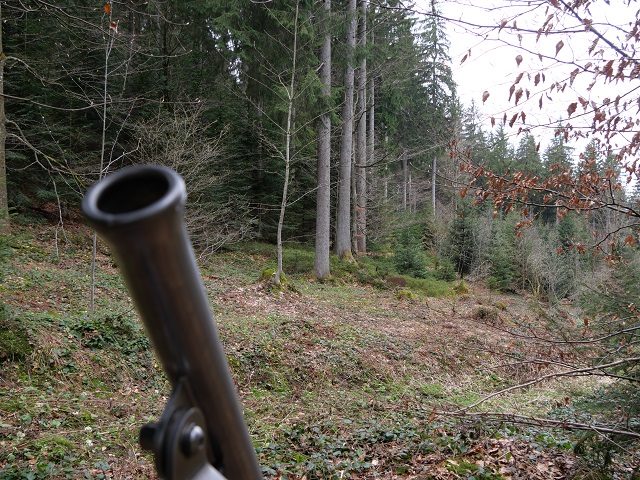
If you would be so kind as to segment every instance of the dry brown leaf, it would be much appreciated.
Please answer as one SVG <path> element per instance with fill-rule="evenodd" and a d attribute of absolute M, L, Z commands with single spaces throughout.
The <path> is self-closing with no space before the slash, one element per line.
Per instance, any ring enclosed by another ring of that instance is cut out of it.
<path fill-rule="evenodd" d="M 522 88 L 518 88 L 518 89 L 515 93 L 515 104 L 517 105 L 523 94 L 523 90 Z"/>

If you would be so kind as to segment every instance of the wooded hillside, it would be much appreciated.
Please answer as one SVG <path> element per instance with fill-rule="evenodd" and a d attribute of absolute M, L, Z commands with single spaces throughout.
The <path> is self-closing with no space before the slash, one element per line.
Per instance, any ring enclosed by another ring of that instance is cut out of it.
<path fill-rule="evenodd" d="M 444 16 L 439 0 L 409 4 L 398 0 L 194 1 L 107 1 L 94 4 L 74 1 L 0 0 L 0 247 L 12 252 L 22 228 L 38 226 L 52 233 L 58 262 L 75 242 L 68 240 L 80 221 L 79 203 L 90 184 L 127 165 L 152 163 L 170 166 L 184 177 L 188 189 L 187 225 L 198 256 L 204 262 L 249 240 L 276 245 L 272 277 L 278 291 L 288 292 L 287 275 L 286 248 L 313 248 L 313 263 L 305 272 L 308 281 L 331 284 L 341 277 L 334 270 L 337 261 L 352 265 L 354 277 L 378 289 L 398 284 L 408 300 L 426 284 L 440 286 L 419 295 L 442 296 L 440 288 L 461 293 L 470 282 L 497 294 L 525 295 L 542 307 L 535 330 L 519 315 L 493 326 L 537 349 L 515 342 L 507 362 L 530 369 L 525 383 L 546 381 L 546 376 L 606 378 L 617 414 L 591 426 L 598 444 L 608 445 L 603 472 L 611 463 L 610 452 L 621 446 L 637 460 L 627 441 L 640 433 L 638 384 L 640 378 L 638 297 L 640 293 L 638 123 L 640 65 L 635 48 L 640 36 L 638 13 L 619 24 L 609 22 L 610 3 L 573 0 L 505 1 L 503 19 L 491 25 Z M 448 30 L 461 25 L 484 41 L 496 40 L 514 48 L 510 61 L 521 70 L 501 89 L 489 87 L 475 103 L 462 104 L 452 70 L 474 54 L 452 59 Z M 90 318 L 100 309 L 100 244 L 93 240 Z M 511 104 L 500 116 L 486 118 L 479 106 L 501 94 Z M 531 113 L 555 102 L 562 105 L 562 116 L 543 125 Z M 543 59 L 575 69 L 561 78 L 553 78 Z M 473 402 L 454 413 L 492 416 Z M 491 310 L 477 314 L 490 323 L 505 318 Z M 363 274 L 372 258 L 381 260 L 374 273 Z M 555 134 L 537 138 L 541 126 Z M 18 308 L 15 302 L 6 307 L 10 318 Z M 540 67 L 531 67 L 527 57 L 540 60 Z M 584 49 L 575 39 L 588 36 Z"/>

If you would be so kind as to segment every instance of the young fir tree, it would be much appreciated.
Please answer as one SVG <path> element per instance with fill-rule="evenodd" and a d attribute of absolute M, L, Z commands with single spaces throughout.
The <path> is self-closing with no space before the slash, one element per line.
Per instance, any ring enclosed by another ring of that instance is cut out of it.
<path fill-rule="evenodd" d="M 573 148 L 567 145 L 565 138 L 559 131 L 551 140 L 544 153 L 542 158 L 543 174 L 541 178 L 546 179 L 550 178 L 554 173 L 567 172 L 571 169 L 571 157 Z M 542 209 L 540 213 L 540 218 L 546 223 L 558 223 L 559 219 L 557 209 L 551 205 Z"/>
<path fill-rule="evenodd" d="M 501 291 L 514 291 L 516 287 L 517 274 L 514 261 L 515 249 L 515 229 L 513 220 L 509 217 L 497 219 L 493 222 L 493 234 L 492 244 L 489 256 L 490 267 L 489 268 L 489 276 L 487 279 L 487 284 L 490 288 Z"/>
<path fill-rule="evenodd" d="M 446 255 L 453 264 L 458 274 L 462 278 L 471 271 L 475 255 L 474 234 L 474 219 L 472 215 L 473 208 L 464 202 L 461 206 L 449 229 L 445 249 Z"/>

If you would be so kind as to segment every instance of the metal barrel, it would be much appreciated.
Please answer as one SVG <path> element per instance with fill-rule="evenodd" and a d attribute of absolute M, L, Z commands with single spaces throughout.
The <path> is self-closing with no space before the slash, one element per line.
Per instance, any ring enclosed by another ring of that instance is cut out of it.
<path fill-rule="evenodd" d="M 196 405 L 203 413 L 206 421 L 210 461 L 230 480 L 262 479 L 255 451 L 248 433 L 234 385 L 184 223 L 185 183 L 176 172 L 161 166 L 135 166 L 125 168 L 102 179 L 88 191 L 82 203 L 82 208 L 89 223 L 109 245 L 120 269 L 161 364 L 173 386 L 181 377 L 188 380 Z"/>

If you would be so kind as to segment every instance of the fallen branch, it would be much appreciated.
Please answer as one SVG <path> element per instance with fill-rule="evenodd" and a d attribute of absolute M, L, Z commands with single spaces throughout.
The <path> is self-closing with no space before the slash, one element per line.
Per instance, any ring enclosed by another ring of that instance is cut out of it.
<path fill-rule="evenodd" d="M 624 359 L 606 364 L 583 368 L 567 370 L 562 372 L 553 373 L 542 376 L 521 384 L 515 385 L 501 390 L 488 395 L 476 402 L 464 408 L 451 413 L 464 413 L 476 407 L 494 397 L 516 390 L 532 386 L 547 380 L 555 378 L 571 376 L 587 376 L 595 374 L 594 372 L 598 372 L 607 376 L 614 376 L 604 371 L 605 369 L 631 363 L 640 363 L 640 357 L 635 357 Z M 627 380 L 636 380 L 630 378 L 624 377 Z"/>
<path fill-rule="evenodd" d="M 568 430 L 575 430 L 594 431 L 600 434 L 621 435 L 627 436 L 636 439 L 640 439 L 640 433 L 626 430 L 620 430 L 603 426 L 562 420 L 556 420 L 509 413 L 495 412 L 467 412 L 459 410 L 450 412 L 444 411 L 434 410 L 433 414 L 437 416 L 464 417 L 478 419 L 487 419 L 495 421 L 540 426 L 550 426 L 557 428 Z"/>

